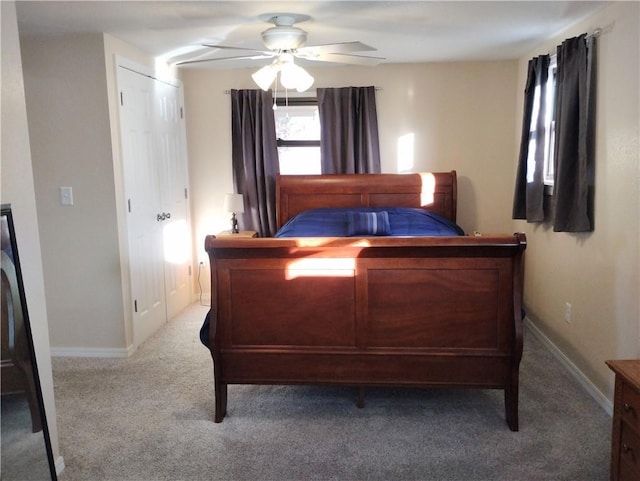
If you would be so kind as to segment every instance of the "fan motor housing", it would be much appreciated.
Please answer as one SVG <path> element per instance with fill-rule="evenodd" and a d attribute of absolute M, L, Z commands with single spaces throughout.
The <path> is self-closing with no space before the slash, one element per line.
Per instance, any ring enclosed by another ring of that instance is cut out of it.
<path fill-rule="evenodd" d="M 307 32 L 299 28 L 291 26 L 277 26 L 268 29 L 262 32 L 262 38 L 265 45 L 269 50 L 284 51 L 294 50 L 303 47 L 306 42 L 307 36 Z"/>

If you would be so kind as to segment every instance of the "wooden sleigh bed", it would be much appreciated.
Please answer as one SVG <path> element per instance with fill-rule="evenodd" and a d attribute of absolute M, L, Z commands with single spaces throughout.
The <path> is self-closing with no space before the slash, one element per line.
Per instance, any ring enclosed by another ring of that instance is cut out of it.
<path fill-rule="evenodd" d="M 331 384 L 358 386 L 358 405 L 363 407 L 365 386 L 455 387 L 504 390 L 506 422 L 511 430 L 518 431 L 518 389 L 522 342 L 521 306 L 525 234 L 428 237 L 243 238 L 207 236 L 204 243 L 210 259 L 212 296 L 207 341 L 214 361 L 215 422 L 221 422 L 227 411 L 227 384 Z M 421 207 L 456 221 L 456 172 L 421 174 L 377 174 L 279 177 L 277 183 L 277 211 L 279 227 L 300 212 L 319 207 L 395 206 Z"/>

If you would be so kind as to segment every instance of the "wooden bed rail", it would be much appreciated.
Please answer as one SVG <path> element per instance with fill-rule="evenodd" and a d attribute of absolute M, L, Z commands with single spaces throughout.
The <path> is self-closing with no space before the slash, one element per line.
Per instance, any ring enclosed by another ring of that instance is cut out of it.
<path fill-rule="evenodd" d="M 484 248 L 501 250 L 522 249 L 526 248 L 526 236 L 522 233 L 516 233 L 512 235 L 498 234 L 478 236 L 426 237 L 402 236 L 356 237 L 315 237 L 293 238 L 239 238 L 235 239 L 231 236 L 217 237 L 211 234 L 205 237 L 205 250 L 210 252 L 213 248 L 217 251 L 231 249 L 268 249 L 279 248 L 291 250 L 298 250 L 328 247 L 338 247 L 358 249 L 389 248 L 401 247 L 406 248 L 414 247 L 425 248 L 431 248 L 437 251 L 449 248 L 461 249 L 470 248 L 475 250 Z"/>

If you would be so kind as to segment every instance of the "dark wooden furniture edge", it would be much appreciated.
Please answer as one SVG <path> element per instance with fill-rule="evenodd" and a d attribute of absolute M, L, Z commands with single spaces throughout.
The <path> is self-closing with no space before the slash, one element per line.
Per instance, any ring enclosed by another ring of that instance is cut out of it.
<path fill-rule="evenodd" d="M 622 360 L 609 360 L 605 362 L 615 374 L 614 409 L 612 420 L 612 431 L 610 465 L 610 481 L 617 481 L 628 478 L 628 473 L 623 473 L 621 467 L 626 467 L 622 462 L 622 455 L 640 457 L 640 452 L 634 453 L 632 448 L 622 443 L 622 425 L 628 422 L 629 417 L 634 420 L 636 425 L 640 422 L 640 401 L 635 404 L 625 402 L 625 396 L 634 391 L 637 393 L 635 397 L 636 401 L 640 400 L 640 359 L 626 359 Z"/>

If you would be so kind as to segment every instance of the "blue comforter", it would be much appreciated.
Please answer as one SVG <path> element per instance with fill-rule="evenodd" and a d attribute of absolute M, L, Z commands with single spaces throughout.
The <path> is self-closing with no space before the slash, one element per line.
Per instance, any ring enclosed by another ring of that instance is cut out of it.
<path fill-rule="evenodd" d="M 347 212 L 358 213 L 386 212 L 388 216 L 390 231 L 384 233 L 393 236 L 455 236 L 464 235 L 464 231 L 456 224 L 441 216 L 418 208 L 394 207 L 362 207 L 360 208 L 344 209 L 326 208 L 309 210 L 296 215 L 277 231 L 275 237 L 347 237 L 353 229 L 350 223 L 354 217 Z"/>

